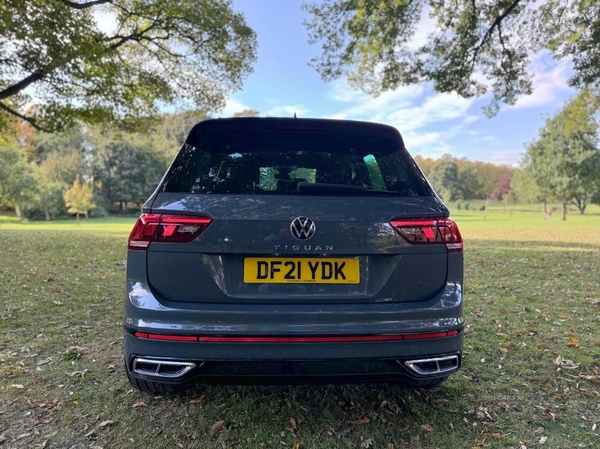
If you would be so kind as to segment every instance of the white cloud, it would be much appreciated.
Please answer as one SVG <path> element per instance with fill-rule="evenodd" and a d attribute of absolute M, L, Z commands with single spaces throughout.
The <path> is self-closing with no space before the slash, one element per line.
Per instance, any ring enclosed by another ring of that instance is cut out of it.
<path fill-rule="evenodd" d="M 341 103 L 342 109 L 328 118 L 341 119 L 362 120 L 383 123 L 396 127 L 401 133 L 411 153 L 436 158 L 448 152 L 457 158 L 464 155 L 455 149 L 449 140 L 460 134 L 466 126 L 480 118 L 468 112 L 475 99 L 465 99 L 455 94 L 433 93 L 427 85 L 404 86 L 392 91 L 385 92 L 378 96 L 374 97 L 353 89 L 344 81 L 335 81 L 327 96 L 335 103 Z"/>
<path fill-rule="evenodd" d="M 573 91 L 568 84 L 571 68 L 570 60 L 564 58 L 558 62 L 552 59 L 548 52 L 545 51 L 534 56 L 528 69 L 534 73 L 533 82 L 533 93 L 528 96 L 521 96 L 513 106 L 507 106 L 502 109 L 520 109 L 531 108 L 561 104 L 564 100 L 564 95 Z"/>
<path fill-rule="evenodd" d="M 517 167 L 524 154 L 523 150 L 508 150 L 506 151 L 496 152 L 492 152 L 488 153 L 487 157 L 487 161 L 496 164 L 502 164 Z"/>
<path fill-rule="evenodd" d="M 271 108 L 271 109 L 267 111 L 266 115 L 270 116 L 279 117 L 293 117 L 295 113 L 299 117 L 307 116 L 309 110 L 301 105 L 288 105 L 284 106 L 275 106 Z"/>
<path fill-rule="evenodd" d="M 241 112 L 245 110 L 252 109 L 252 107 L 248 106 L 243 103 L 232 98 L 228 98 L 226 104 L 224 108 L 221 112 L 215 115 L 222 117 L 231 117 L 234 113 Z"/>

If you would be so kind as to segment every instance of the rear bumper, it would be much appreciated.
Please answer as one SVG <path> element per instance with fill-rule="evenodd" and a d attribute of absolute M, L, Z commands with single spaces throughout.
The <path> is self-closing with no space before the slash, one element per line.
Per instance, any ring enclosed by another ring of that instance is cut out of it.
<path fill-rule="evenodd" d="M 233 344 L 190 342 L 192 343 L 154 341 L 135 337 L 126 332 L 125 336 L 127 352 L 126 362 L 129 375 L 137 378 L 175 384 L 184 383 L 194 379 L 199 379 L 205 382 L 224 382 L 237 383 L 249 381 L 253 383 L 270 383 L 284 378 L 286 382 L 319 378 L 329 381 L 413 379 L 420 380 L 447 377 L 460 367 L 462 359 L 463 333 L 450 337 L 429 340 L 390 342 L 316 343 Z M 163 372 L 158 365 L 169 364 Z"/>
<path fill-rule="evenodd" d="M 230 378 L 262 377 L 266 380 L 283 376 L 289 379 L 296 377 L 304 378 L 316 376 L 330 378 L 329 370 L 340 379 L 360 378 L 371 379 L 406 378 L 423 379 L 445 377 L 459 368 L 463 349 L 462 284 L 449 283 L 434 297 L 426 301 L 394 303 L 346 304 L 290 304 L 286 305 L 262 304 L 183 304 L 178 308 L 168 307 L 157 299 L 147 285 L 131 282 L 128 286 L 128 296 L 124 321 L 125 354 L 127 366 L 131 376 L 171 383 L 184 383 L 194 378 L 226 380 Z M 136 332 L 165 335 L 222 337 L 306 337 L 412 335 L 459 330 L 459 334 L 446 337 L 384 341 L 264 342 L 198 341 L 166 341 L 135 337 Z M 134 372 L 133 365 L 136 358 L 155 359 L 193 364 L 194 368 L 177 378 L 159 378 Z M 452 369 L 440 372 L 419 373 L 408 368 L 405 362 L 451 356 L 458 357 Z"/>

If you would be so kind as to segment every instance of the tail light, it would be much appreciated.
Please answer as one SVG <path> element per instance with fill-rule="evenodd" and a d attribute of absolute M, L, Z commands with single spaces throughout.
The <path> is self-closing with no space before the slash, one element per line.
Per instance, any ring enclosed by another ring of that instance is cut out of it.
<path fill-rule="evenodd" d="M 457 225 L 451 218 L 441 218 L 439 219 L 403 219 L 391 220 L 390 223 L 399 234 L 408 242 L 412 244 L 435 244 L 444 243 L 449 252 L 463 252 L 463 240 Z"/>
<path fill-rule="evenodd" d="M 183 243 L 192 241 L 210 225 L 212 219 L 208 217 L 200 217 L 173 215 L 151 214 L 144 213 L 139 217 L 130 234 L 128 244 L 129 249 L 146 250 L 151 242 L 170 242 Z"/>

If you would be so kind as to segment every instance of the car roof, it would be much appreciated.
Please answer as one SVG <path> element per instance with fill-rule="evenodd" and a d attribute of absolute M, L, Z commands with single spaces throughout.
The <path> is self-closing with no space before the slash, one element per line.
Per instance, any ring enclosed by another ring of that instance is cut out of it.
<path fill-rule="evenodd" d="M 314 118 L 251 117 L 233 117 L 204 120 L 198 123 L 190 131 L 187 142 L 193 145 L 196 138 L 203 134 L 256 133 L 262 134 L 269 133 L 313 133 L 357 135 L 389 139 L 398 143 L 404 149 L 404 143 L 398 130 L 392 126 L 371 122 Z"/>

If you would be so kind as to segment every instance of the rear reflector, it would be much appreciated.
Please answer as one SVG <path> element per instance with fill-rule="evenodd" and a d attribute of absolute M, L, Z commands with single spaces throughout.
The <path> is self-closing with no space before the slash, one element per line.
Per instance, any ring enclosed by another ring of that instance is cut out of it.
<path fill-rule="evenodd" d="M 436 332 L 415 334 L 391 335 L 359 336 L 312 337 L 223 337 L 201 336 L 186 336 L 159 334 L 139 332 L 134 333 L 134 337 L 157 340 L 170 341 L 202 342 L 219 343 L 294 343 L 359 342 L 409 340 L 439 338 L 455 336 L 459 334 L 458 330 Z"/>
<path fill-rule="evenodd" d="M 433 219 L 394 219 L 389 222 L 399 234 L 408 242 L 412 244 L 437 244 L 444 243 L 449 252 L 463 252 L 463 240 L 457 225 L 451 218 L 435 218 Z"/>
<path fill-rule="evenodd" d="M 193 240 L 211 224 L 212 218 L 206 217 L 175 215 L 168 215 L 143 213 L 138 219 L 130 233 L 128 245 L 129 249 L 144 250 L 153 242 L 162 242 L 185 243 Z"/>

